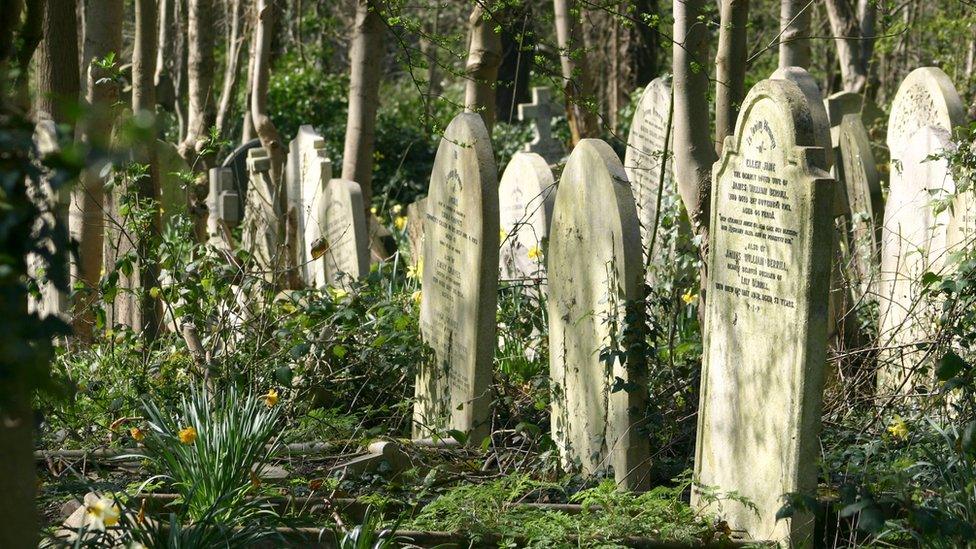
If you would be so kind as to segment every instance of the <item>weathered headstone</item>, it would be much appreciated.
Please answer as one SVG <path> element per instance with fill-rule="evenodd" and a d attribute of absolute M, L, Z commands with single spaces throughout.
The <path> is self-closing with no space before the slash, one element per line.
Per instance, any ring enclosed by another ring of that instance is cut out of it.
<path fill-rule="evenodd" d="M 322 237 L 325 220 L 320 217 L 325 209 L 329 207 L 323 192 L 332 178 L 332 164 L 325 151 L 325 140 L 310 126 L 304 124 L 290 144 L 290 156 L 294 155 L 289 170 L 294 181 L 289 187 L 289 206 L 296 214 L 296 247 L 298 251 L 296 259 L 302 273 L 305 284 L 312 287 L 321 287 L 331 280 L 326 274 L 325 262 L 313 258 L 312 247 Z M 347 271 L 357 277 L 361 274 L 359 270 Z M 331 246 L 332 242 L 328 241 L 325 246 Z"/>
<path fill-rule="evenodd" d="M 241 201 L 238 195 L 237 186 L 234 182 L 232 169 L 219 167 L 209 169 L 209 189 L 207 197 L 208 217 L 207 227 L 209 243 L 220 248 L 228 249 L 233 245 L 230 236 L 230 231 L 241 222 L 242 214 L 240 207 Z"/>
<path fill-rule="evenodd" d="M 420 326 L 423 339 L 434 351 L 433 360 L 420 365 L 415 387 L 414 436 L 420 438 L 453 430 L 469 433 L 470 442 L 479 443 L 488 433 L 491 376 L 496 341 L 496 317 L 499 252 L 499 222 L 497 173 L 488 132 L 480 116 L 471 112 L 456 115 L 445 131 L 436 155 L 427 198 L 420 314 Z"/>
<path fill-rule="evenodd" d="M 918 340 L 932 313 L 931 308 L 921 303 L 921 288 L 919 279 L 925 270 L 939 271 L 944 265 L 947 242 L 946 227 L 950 221 L 948 212 L 936 213 L 933 207 L 933 193 L 949 193 L 955 188 L 947 176 L 944 161 L 927 161 L 928 157 L 948 147 L 952 129 L 965 122 L 965 112 L 958 94 L 948 76 L 938 68 L 924 67 L 912 71 L 902 83 L 893 101 L 888 126 L 887 143 L 891 159 L 889 173 L 890 189 L 884 212 L 879 293 L 879 345 L 881 349 L 878 385 L 881 392 L 911 392 L 916 381 L 907 377 L 919 355 L 913 344 Z"/>
<path fill-rule="evenodd" d="M 499 204 L 501 236 L 500 267 L 502 279 L 528 279 L 545 280 L 544 250 L 548 243 L 549 226 L 551 221 L 555 187 L 552 172 L 544 158 L 534 153 L 516 153 L 509 162 L 499 184 Z"/>
<path fill-rule="evenodd" d="M 248 150 L 247 167 L 250 175 L 247 190 L 248 195 L 245 204 L 242 233 L 242 240 L 245 249 L 250 252 L 258 273 L 268 281 L 273 281 L 276 275 L 274 271 L 284 266 L 284 257 L 279 257 L 283 250 L 279 245 L 283 240 L 283 235 L 279 235 L 279 220 L 281 215 L 277 190 L 273 186 L 270 172 L 271 160 L 266 149 L 259 147 Z"/>
<path fill-rule="evenodd" d="M 553 117 L 561 110 L 553 104 L 550 88 L 545 87 L 533 87 L 532 92 L 533 99 L 532 103 L 518 105 L 518 115 L 520 121 L 533 120 L 534 136 L 533 140 L 524 147 L 524 152 L 531 152 L 539 154 L 550 164 L 555 164 L 564 156 L 565 152 L 564 146 L 552 136 L 551 126 Z"/>
<path fill-rule="evenodd" d="M 370 267 L 370 256 L 363 195 L 359 184 L 354 182 L 342 179 L 332 179 L 327 184 L 323 194 L 316 202 L 318 211 L 313 220 L 325 250 L 321 260 L 322 265 L 321 274 L 324 278 L 319 284 L 344 285 L 349 280 L 359 278 L 368 274 Z M 318 241 L 313 241 L 307 245 L 312 248 Z"/>
<path fill-rule="evenodd" d="M 847 201 L 851 212 L 848 245 L 850 255 L 861 293 L 867 292 L 876 278 L 880 263 L 881 229 L 884 217 L 884 202 L 881 186 L 868 136 L 860 114 L 846 114 L 838 129 L 838 142 L 839 152 L 837 173 L 842 174 L 841 182 L 845 185 Z"/>
<path fill-rule="evenodd" d="M 708 294 L 705 313 L 705 343 L 695 467 L 697 480 L 722 492 L 735 491 L 756 506 L 758 513 L 741 503 L 726 500 L 715 506 L 696 489 L 692 504 L 719 512 L 732 528 L 744 530 L 751 539 L 786 540 L 799 547 L 809 542 L 814 518 L 801 512 L 786 520 L 776 521 L 784 493 L 813 491 L 816 487 L 818 439 L 826 354 L 827 300 L 833 240 L 832 209 L 835 182 L 829 176 L 823 147 L 807 100 L 798 85 L 786 80 L 765 80 L 753 87 L 744 101 L 733 137 L 726 138 L 723 155 L 713 169 Z"/>
<path fill-rule="evenodd" d="M 642 322 L 632 320 L 643 316 L 643 257 L 637 211 L 629 181 L 619 159 L 606 142 L 586 138 L 577 144 L 565 167 L 556 194 L 549 249 L 549 311 L 550 379 L 552 390 L 552 435 L 567 469 L 593 474 L 612 472 L 620 486 L 627 489 L 647 488 L 649 467 L 649 439 L 639 426 L 647 400 L 645 357 L 639 344 L 643 341 Z M 626 360 L 605 357 L 616 352 L 624 353 Z"/>
<path fill-rule="evenodd" d="M 659 77 L 650 82 L 644 90 L 633 116 L 624 159 L 624 165 L 628 178 L 631 183 L 639 217 L 647 279 L 652 285 L 660 281 L 658 275 L 662 269 L 673 267 L 677 242 L 672 238 L 673 234 L 662 226 L 662 217 L 676 219 L 678 228 L 685 235 L 690 234 L 690 226 L 681 220 L 683 210 L 673 177 L 673 132 L 671 120 L 671 91 L 669 79 Z"/>
<path fill-rule="evenodd" d="M 828 169 L 834 166 L 833 149 L 831 142 L 831 135 L 830 122 L 821 91 L 814 77 L 807 72 L 804 68 L 792 66 L 777 69 L 770 78 L 788 80 L 794 82 L 800 89 L 807 100 L 813 122 L 816 142 L 817 146 L 825 149 Z"/>

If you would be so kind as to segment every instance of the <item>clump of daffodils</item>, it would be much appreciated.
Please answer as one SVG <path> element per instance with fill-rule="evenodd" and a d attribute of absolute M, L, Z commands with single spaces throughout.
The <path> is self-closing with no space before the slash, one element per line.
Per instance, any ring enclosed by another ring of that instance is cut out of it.
<path fill-rule="evenodd" d="M 87 507 L 87 513 L 90 521 L 89 524 L 92 529 L 104 531 L 106 527 L 111 527 L 118 524 L 121 511 L 117 503 L 113 499 L 103 497 Z"/>

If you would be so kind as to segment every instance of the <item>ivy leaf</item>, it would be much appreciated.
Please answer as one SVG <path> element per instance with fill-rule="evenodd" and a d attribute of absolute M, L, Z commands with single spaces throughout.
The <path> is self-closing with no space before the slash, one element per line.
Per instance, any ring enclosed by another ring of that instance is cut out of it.
<path fill-rule="evenodd" d="M 293 373 L 291 369 L 287 366 L 280 366 L 275 369 L 275 378 L 277 382 L 281 385 L 285 387 L 291 387 L 292 382 L 293 378 Z"/>
<path fill-rule="evenodd" d="M 940 381 L 946 381 L 955 377 L 964 369 L 969 365 L 958 355 L 952 351 L 948 351 L 941 359 L 937 368 L 936 375 Z"/>

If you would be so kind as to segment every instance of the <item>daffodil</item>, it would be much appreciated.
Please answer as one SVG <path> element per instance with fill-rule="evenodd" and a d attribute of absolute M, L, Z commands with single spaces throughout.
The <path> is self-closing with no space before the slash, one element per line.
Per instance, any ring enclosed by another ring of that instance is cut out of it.
<path fill-rule="evenodd" d="M 140 428 L 136 427 L 132 427 L 130 430 L 130 434 L 133 439 L 138 442 L 142 441 L 145 437 L 145 433 Z"/>
<path fill-rule="evenodd" d="M 405 228 L 407 221 L 407 216 L 397 216 L 394 220 L 394 224 L 397 230 L 401 230 L 401 231 Z"/>
<path fill-rule="evenodd" d="M 402 212 L 403 206 L 400 204 L 395 204 L 391 209 L 392 213 L 396 215 L 400 214 Z"/>
<path fill-rule="evenodd" d="M 538 246 L 534 245 L 528 249 L 527 254 L 529 259 L 537 261 L 541 259 L 542 255 L 542 249 Z"/>
<path fill-rule="evenodd" d="M 265 403 L 268 408 L 272 407 L 276 405 L 279 399 L 278 391 L 274 389 L 270 389 L 263 397 Z"/>
<path fill-rule="evenodd" d="M 197 437 L 197 432 L 195 428 L 191 426 L 189 426 L 179 431 L 178 436 L 179 439 L 182 444 L 189 445 L 194 443 Z"/>
<path fill-rule="evenodd" d="M 694 293 L 690 289 L 682 295 L 681 298 L 684 303 L 688 305 L 692 305 L 696 303 L 698 299 L 698 295 Z"/>
<path fill-rule="evenodd" d="M 908 435 L 908 427 L 904 419 L 897 415 L 896 415 L 887 429 L 892 436 L 897 439 L 906 439 Z"/>
<path fill-rule="evenodd" d="M 106 498 L 101 498 L 87 508 L 87 512 L 90 519 L 90 527 L 97 530 L 103 530 L 107 527 L 118 525 L 120 514 L 120 509 L 113 499 Z"/>
<path fill-rule="evenodd" d="M 508 233 L 504 229 L 500 229 L 499 234 L 500 242 L 504 242 L 507 238 L 508 237 Z"/>
<path fill-rule="evenodd" d="M 377 210 L 376 206 L 372 206 L 370 209 L 370 212 L 374 215 L 376 215 L 377 211 Z"/>
<path fill-rule="evenodd" d="M 410 279 L 421 279 L 423 275 L 423 259 L 421 258 L 416 265 L 408 265 L 407 276 Z"/>
<path fill-rule="evenodd" d="M 411 294 L 411 298 L 414 303 L 419 305 L 422 299 L 422 291 L 420 290 L 416 290 Z"/>

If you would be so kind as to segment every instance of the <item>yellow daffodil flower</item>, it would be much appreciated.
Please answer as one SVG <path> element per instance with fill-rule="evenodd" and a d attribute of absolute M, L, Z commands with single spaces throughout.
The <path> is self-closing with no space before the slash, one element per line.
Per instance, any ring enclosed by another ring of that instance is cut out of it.
<path fill-rule="evenodd" d="M 411 294 L 411 298 L 414 303 L 419 305 L 421 303 L 422 297 L 422 291 L 420 290 L 416 290 Z"/>
<path fill-rule="evenodd" d="M 404 207 L 400 204 L 395 204 L 391 209 L 393 214 L 397 215 L 401 213 L 403 208 Z"/>
<path fill-rule="evenodd" d="M 370 212 L 374 215 L 376 215 L 377 211 L 377 210 L 376 206 L 372 206 L 370 209 Z"/>
<path fill-rule="evenodd" d="M 407 221 L 407 216 L 397 216 L 394 220 L 394 224 L 397 230 L 401 230 L 401 231 L 405 228 Z"/>
<path fill-rule="evenodd" d="M 270 389 L 263 397 L 265 403 L 268 408 L 272 407 L 276 405 L 279 399 L 278 391 L 274 389 Z"/>
<path fill-rule="evenodd" d="M 106 498 L 101 498 L 87 508 L 87 512 L 90 518 L 90 527 L 97 530 L 103 530 L 107 527 L 118 525 L 120 514 L 120 508 L 112 499 Z"/>
<path fill-rule="evenodd" d="M 408 265 L 407 277 L 410 279 L 422 279 L 423 273 L 423 259 L 421 258 L 416 265 Z"/>
<path fill-rule="evenodd" d="M 683 302 L 688 305 L 692 305 L 696 303 L 698 299 L 698 295 L 693 293 L 690 289 L 680 297 Z"/>
<path fill-rule="evenodd" d="M 131 427 L 130 430 L 130 434 L 133 439 L 138 442 L 142 441 L 145 437 L 145 433 L 141 429 L 137 427 Z"/>
<path fill-rule="evenodd" d="M 508 236 L 508 234 L 504 229 L 500 229 L 499 234 L 500 242 L 504 242 Z"/>
<path fill-rule="evenodd" d="M 182 444 L 189 445 L 194 443 L 197 437 L 197 432 L 195 428 L 191 426 L 189 426 L 179 431 L 178 436 L 179 439 Z"/>
<path fill-rule="evenodd" d="M 908 436 L 908 427 L 905 421 L 900 416 L 896 415 L 887 429 L 894 438 L 905 440 Z"/>
<path fill-rule="evenodd" d="M 528 249 L 527 254 L 529 259 L 539 261 L 542 257 L 542 251 L 540 247 L 534 245 Z"/>

